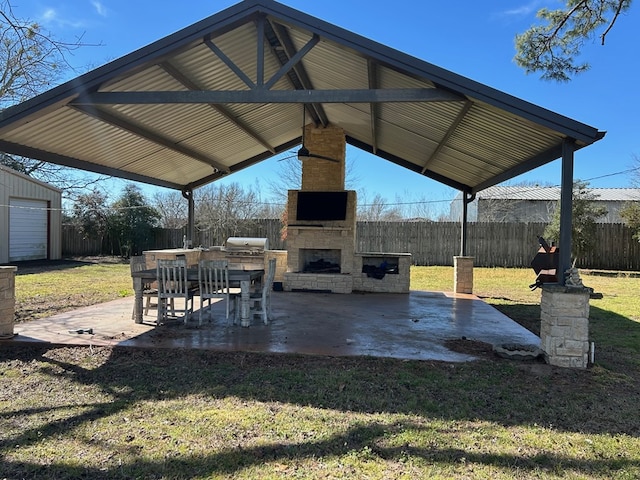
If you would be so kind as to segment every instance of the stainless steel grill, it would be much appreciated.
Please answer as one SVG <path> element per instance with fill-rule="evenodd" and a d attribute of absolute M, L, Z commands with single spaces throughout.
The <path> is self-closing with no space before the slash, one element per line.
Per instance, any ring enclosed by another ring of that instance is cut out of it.
<path fill-rule="evenodd" d="M 229 237 L 225 243 L 225 251 L 230 254 L 255 255 L 263 255 L 265 250 L 268 250 L 268 238 L 246 237 Z"/>
<path fill-rule="evenodd" d="M 231 266 L 247 269 L 264 268 L 264 256 L 265 250 L 268 250 L 269 246 L 268 238 L 248 237 L 229 237 L 226 241 L 224 247 L 225 256 Z"/>

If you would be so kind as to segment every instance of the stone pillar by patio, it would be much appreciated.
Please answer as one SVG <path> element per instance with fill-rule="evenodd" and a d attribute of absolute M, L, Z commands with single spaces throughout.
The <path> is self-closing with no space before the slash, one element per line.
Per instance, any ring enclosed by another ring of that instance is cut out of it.
<path fill-rule="evenodd" d="M 460 293 L 471 294 L 473 291 L 473 279 L 474 257 L 468 256 L 454 256 L 454 293 Z"/>
<path fill-rule="evenodd" d="M 0 269 L 0 339 L 5 339 L 12 338 L 14 334 L 15 300 L 15 273 L 18 267 L 12 266 L 2 266 Z"/>
<path fill-rule="evenodd" d="M 542 349 L 545 353 L 545 358 L 548 364 L 562 367 L 577 368 L 584 368 L 588 367 L 589 343 L 588 339 L 589 331 L 589 302 L 590 294 L 588 289 L 562 286 L 558 285 L 546 285 L 542 287 L 541 310 L 541 329 L 540 333 Z"/>

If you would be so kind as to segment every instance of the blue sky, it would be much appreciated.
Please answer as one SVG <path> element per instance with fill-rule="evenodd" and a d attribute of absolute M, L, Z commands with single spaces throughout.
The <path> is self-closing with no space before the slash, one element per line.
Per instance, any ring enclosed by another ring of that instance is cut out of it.
<path fill-rule="evenodd" d="M 282 0 L 284 4 L 421 59 L 607 132 L 603 140 L 576 153 L 574 177 L 590 181 L 591 187 L 630 187 L 631 174 L 616 174 L 634 167 L 634 156 L 640 156 L 639 123 L 640 91 L 637 87 L 640 70 L 637 54 L 640 26 L 640 7 L 634 7 L 628 15 L 621 17 L 608 36 L 604 48 L 597 39 L 584 45 L 583 58 L 591 64 L 592 69 L 570 82 L 561 84 L 542 81 L 537 75 L 527 75 L 513 63 L 515 35 L 525 30 L 536 21 L 535 14 L 540 7 L 556 8 L 561 4 L 555 0 L 486 0 L 479 2 L 424 1 L 330 0 L 315 2 L 300 0 Z M 232 0 L 191 0 L 187 2 L 136 0 L 11 0 L 16 16 L 36 20 L 60 39 L 67 41 L 83 34 L 83 43 L 103 45 L 80 48 L 70 60 L 80 73 L 131 52 L 236 3 Z M 366 188 L 369 198 L 378 193 L 392 203 L 397 197 L 411 199 L 425 197 L 437 203 L 454 197 L 454 190 L 384 161 L 376 162 L 376 168 L 365 171 L 358 166 L 358 160 L 369 154 L 350 148 L 347 156 L 354 160 L 358 188 Z M 266 177 L 277 174 L 278 166 L 276 160 L 268 160 L 257 166 L 229 177 L 227 181 L 253 184 L 257 177 L 264 186 Z M 560 160 L 508 182 L 535 181 L 556 184 L 560 183 Z"/>

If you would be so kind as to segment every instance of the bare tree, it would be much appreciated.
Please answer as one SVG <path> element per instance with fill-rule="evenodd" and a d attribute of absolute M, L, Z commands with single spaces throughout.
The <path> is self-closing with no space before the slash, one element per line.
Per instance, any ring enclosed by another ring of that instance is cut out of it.
<path fill-rule="evenodd" d="M 396 195 L 394 203 L 402 218 L 420 221 L 430 221 L 436 216 L 434 206 L 437 202 L 436 200 L 428 199 L 424 194 L 417 196 L 415 193 L 405 190 L 402 195 Z"/>
<path fill-rule="evenodd" d="M 492 187 L 480 193 L 476 201 L 477 207 L 477 222 L 548 222 L 552 216 L 557 204 L 556 200 L 532 200 L 536 197 L 535 193 L 541 188 L 548 189 L 553 186 L 550 182 L 530 181 L 520 181 L 520 182 Z M 502 187 L 516 189 L 506 193 Z"/>
<path fill-rule="evenodd" d="M 153 206 L 161 214 L 160 224 L 163 228 L 176 229 L 182 228 L 187 224 L 188 218 L 188 203 L 181 193 L 176 191 L 170 191 L 168 192 L 157 192 L 153 195 L 152 200 Z"/>
<path fill-rule="evenodd" d="M 287 194 L 288 190 L 300 190 L 302 182 L 302 165 L 295 155 L 295 152 L 291 152 L 291 154 L 278 160 L 276 165 L 277 175 L 272 179 L 267 180 L 268 189 L 272 198 L 283 205 L 287 203 Z"/>
<path fill-rule="evenodd" d="M 268 188 L 272 198 L 284 205 L 287 201 L 287 190 L 300 190 L 302 183 L 302 163 L 297 159 L 296 152 L 292 152 L 277 161 L 277 174 L 275 178 L 267 181 Z M 355 171 L 356 159 L 347 159 L 345 165 L 345 189 L 356 190 L 360 180 Z"/>
<path fill-rule="evenodd" d="M 12 5 L 8 0 L 0 0 L 0 109 L 3 110 L 10 106 L 26 100 L 54 86 L 61 80 L 66 72 L 74 68 L 67 62 L 67 56 L 80 47 L 89 45 L 78 38 L 68 42 L 57 39 L 52 33 L 45 30 L 42 25 L 28 19 L 20 19 L 15 16 Z M 25 174 L 52 184 L 64 190 L 66 197 L 74 197 L 81 193 L 86 193 L 86 189 L 96 184 L 100 177 L 89 176 L 76 170 L 33 159 L 9 155 L 2 153 L 0 157 L 0 163 Z"/>
<path fill-rule="evenodd" d="M 207 232 L 206 237 L 211 245 L 220 244 L 229 236 L 241 234 L 243 230 L 249 227 L 252 220 L 264 217 L 266 210 L 258 189 L 252 189 L 244 190 L 237 182 L 227 185 L 220 185 L 212 184 L 195 191 L 194 201 L 196 206 L 195 217 L 196 228 L 203 232 Z"/>
<path fill-rule="evenodd" d="M 402 219 L 402 215 L 400 209 L 397 205 L 391 205 L 387 203 L 386 199 L 379 194 L 375 194 L 372 200 L 368 200 L 366 192 L 359 192 L 360 201 L 358 202 L 357 217 L 359 221 L 398 221 Z"/>

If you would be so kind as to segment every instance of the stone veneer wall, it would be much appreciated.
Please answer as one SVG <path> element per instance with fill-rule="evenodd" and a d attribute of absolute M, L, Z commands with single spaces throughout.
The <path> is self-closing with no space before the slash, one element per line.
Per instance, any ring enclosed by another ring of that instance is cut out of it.
<path fill-rule="evenodd" d="M 330 125 L 324 128 L 316 128 L 312 125 L 306 125 L 305 130 L 305 146 L 310 152 L 337 160 L 337 162 L 315 158 L 311 158 L 303 162 L 302 169 L 302 181 L 301 190 L 306 191 L 343 191 L 345 186 L 345 168 L 346 142 L 344 129 Z"/>
<path fill-rule="evenodd" d="M 338 274 L 299 273 L 294 273 L 288 272 L 283 275 L 285 280 L 284 287 L 284 291 L 314 291 L 347 294 L 352 293 L 353 287 L 353 279 L 352 275 Z"/>
<path fill-rule="evenodd" d="M 356 191 L 347 191 L 347 215 L 345 221 L 322 221 L 323 226 L 315 226 L 314 222 L 297 222 L 295 218 L 297 210 L 297 191 L 289 191 L 288 202 L 288 212 L 289 224 L 287 228 L 287 249 L 288 253 L 287 266 L 287 272 L 300 273 L 304 266 L 300 264 L 300 249 L 329 249 L 341 251 L 341 274 L 353 273 L 353 259 L 356 243 Z M 312 225 L 303 225 L 308 223 Z"/>
<path fill-rule="evenodd" d="M 474 257 L 464 256 L 454 256 L 454 292 L 456 293 L 473 294 L 473 281 Z"/>
<path fill-rule="evenodd" d="M 264 257 L 265 273 L 268 268 L 268 263 L 271 258 L 276 258 L 276 271 L 274 279 L 274 282 L 284 282 L 284 275 L 287 269 L 287 250 L 266 250 Z"/>
<path fill-rule="evenodd" d="M 386 253 L 369 252 L 365 253 L 357 253 L 354 258 L 353 290 L 363 292 L 390 293 L 408 293 L 410 289 L 410 278 L 411 254 L 407 253 Z M 381 279 L 368 277 L 366 273 L 362 273 L 363 261 L 365 259 L 376 259 L 377 263 L 381 263 L 387 259 L 398 262 L 398 274 L 387 274 Z"/>
<path fill-rule="evenodd" d="M 336 293 L 351 293 L 353 280 L 350 275 L 353 271 L 356 229 L 356 191 L 347 191 L 347 214 L 344 221 L 297 221 L 297 207 L 298 191 L 288 191 L 287 258 L 287 272 L 284 276 L 284 287 L 286 291 L 296 290 L 329 291 Z M 304 145 L 310 152 L 337 160 L 333 161 L 311 157 L 303 162 L 301 191 L 344 191 L 345 181 L 345 166 L 346 144 L 344 129 L 330 125 L 324 128 L 306 124 L 304 134 Z M 340 274 L 312 273 L 301 273 L 305 266 L 301 264 L 301 249 L 310 250 L 340 250 Z"/>
<path fill-rule="evenodd" d="M 145 260 L 146 269 L 156 268 L 157 264 L 157 260 L 164 260 L 168 259 L 171 260 L 176 259 L 176 255 L 184 255 L 188 266 L 197 266 L 202 251 L 198 249 L 179 249 L 174 249 L 154 250 L 144 251 L 143 253 Z"/>
<path fill-rule="evenodd" d="M 355 254 L 356 242 L 356 217 L 357 197 L 355 191 L 347 191 L 347 214 L 344 221 L 297 221 L 297 209 L 298 191 L 289 191 L 288 200 L 287 251 L 288 249 L 287 271 L 284 275 L 284 291 L 327 291 L 335 293 L 350 293 L 354 290 L 374 292 L 409 292 L 411 254 Z M 313 158 L 304 161 L 302 167 L 302 182 L 301 191 L 345 191 L 345 166 L 346 142 L 344 129 L 330 125 L 324 128 L 317 128 L 312 125 L 306 125 L 304 132 L 304 145 L 311 153 L 337 160 L 335 161 Z M 340 273 L 301 273 L 304 268 L 301 250 L 340 250 Z M 386 255 L 398 260 L 400 274 L 388 274 L 382 279 L 373 279 L 362 273 L 363 257 L 380 257 L 381 263 Z"/>
<path fill-rule="evenodd" d="M 583 368 L 588 367 L 589 341 L 589 301 L 590 295 L 588 289 L 565 287 L 558 285 L 544 285 L 542 289 L 541 308 L 541 346 L 548 364 L 564 367 Z"/>
<path fill-rule="evenodd" d="M 0 269 L 0 339 L 13 338 L 13 332 L 15 316 L 15 274 L 18 268 L 14 266 L 2 266 Z"/>

